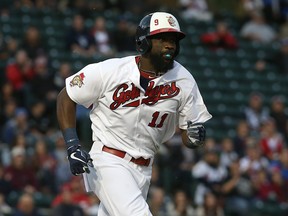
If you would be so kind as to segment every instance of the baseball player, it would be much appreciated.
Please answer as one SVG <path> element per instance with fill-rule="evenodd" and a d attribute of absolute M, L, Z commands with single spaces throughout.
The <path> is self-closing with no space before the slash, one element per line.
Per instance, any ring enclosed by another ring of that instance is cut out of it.
<path fill-rule="evenodd" d="M 181 128 L 183 143 L 190 148 L 196 148 L 203 145 L 205 137 L 205 130 L 203 123 L 212 118 L 204 103 L 196 83 L 191 73 L 175 60 L 179 52 L 179 41 L 186 36 L 180 29 L 177 19 L 171 14 L 163 12 L 156 12 L 145 16 L 141 21 L 136 31 L 136 48 L 140 55 L 115 58 L 88 65 L 75 74 L 66 79 L 66 87 L 59 93 L 57 101 L 57 116 L 67 147 L 68 159 L 70 163 L 71 172 L 75 175 L 83 174 L 86 191 L 93 191 L 101 201 L 98 216 L 147 216 L 152 215 L 146 202 L 151 177 L 153 158 L 160 145 L 172 137 L 177 127 Z M 81 147 L 76 131 L 76 122 L 75 117 L 76 103 L 90 109 L 91 126 L 93 133 L 93 144 L 88 154 Z"/>

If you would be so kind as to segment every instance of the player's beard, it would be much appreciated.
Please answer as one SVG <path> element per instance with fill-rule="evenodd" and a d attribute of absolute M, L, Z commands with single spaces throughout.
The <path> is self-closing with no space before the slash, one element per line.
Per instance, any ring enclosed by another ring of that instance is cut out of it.
<path fill-rule="evenodd" d="M 165 60 L 164 57 L 164 55 L 168 53 L 153 53 L 151 51 L 150 56 L 150 60 L 152 65 L 157 72 L 165 73 L 169 70 L 173 68 L 174 63 L 174 59 L 173 57 L 169 60 Z M 173 54 L 170 55 L 173 56 Z"/>

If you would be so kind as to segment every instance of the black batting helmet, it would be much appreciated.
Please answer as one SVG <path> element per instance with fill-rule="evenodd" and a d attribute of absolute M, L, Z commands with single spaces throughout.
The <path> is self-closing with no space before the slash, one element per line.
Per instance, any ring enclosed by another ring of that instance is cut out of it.
<path fill-rule="evenodd" d="M 185 34 L 180 30 L 180 27 L 178 22 L 176 18 L 171 14 L 164 12 L 156 12 L 145 16 L 140 22 L 137 28 L 136 33 L 135 39 L 136 41 L 136 47 L 137 51 L 141 54 L 144 54 L 148 52 L 151 48 L 152 47 L 151 42 L 149 38 L 150 36 L 165 32 L 174 32 L 178 35 L 177 48 L 175 55 L 176 56 L 179 52 L 179 46 L 178 41 L 184 38 Z"/>

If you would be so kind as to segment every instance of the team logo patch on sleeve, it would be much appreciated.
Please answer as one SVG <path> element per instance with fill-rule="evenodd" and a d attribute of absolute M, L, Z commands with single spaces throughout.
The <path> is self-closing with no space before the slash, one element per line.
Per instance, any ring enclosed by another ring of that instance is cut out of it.
<path fill-rule="evenodd" d="M 85 76 L 84 77 L 84 73 L 81 73 L 81 74 L 74 76 L 72 80 L 70 81 L 70 85 L 71 87 L 76 86 L 78 86 L 79 88 L 83 87 L 81 86 L 85 84 L 84 83 L 83 81 Z"/>

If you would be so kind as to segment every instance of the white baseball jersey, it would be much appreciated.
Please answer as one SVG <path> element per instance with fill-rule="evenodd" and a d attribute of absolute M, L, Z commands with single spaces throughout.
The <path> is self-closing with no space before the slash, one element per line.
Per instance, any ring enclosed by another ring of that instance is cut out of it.
<path fill-rule="evenodd" d="M 146 91 L 140 86 L 140 73 L 135 60 L 136 56 L 127 56 L 129 57 L 111 59 L 101 62 L 88 65 L 75 74 L 66 79 L 66 86 L 68 94 L 73 101 L 79 104 L 91 109 L 90 116 L 92 122 L 93 140 L 100 140 L 106 146 L 124 151 L 136 158 L 141 157 L 148 158 L 152 158 L 159 147 L 159 145 L 170 139 L 173 135 L 177 126 L 183 129 L 187 129 L 187 120 L 194 122 L 204 122 L 212 117 L 208 112 L 193 76 L 178 62 L 174 61 L 174 68 L 163 75 L 150 81 Z"/>

